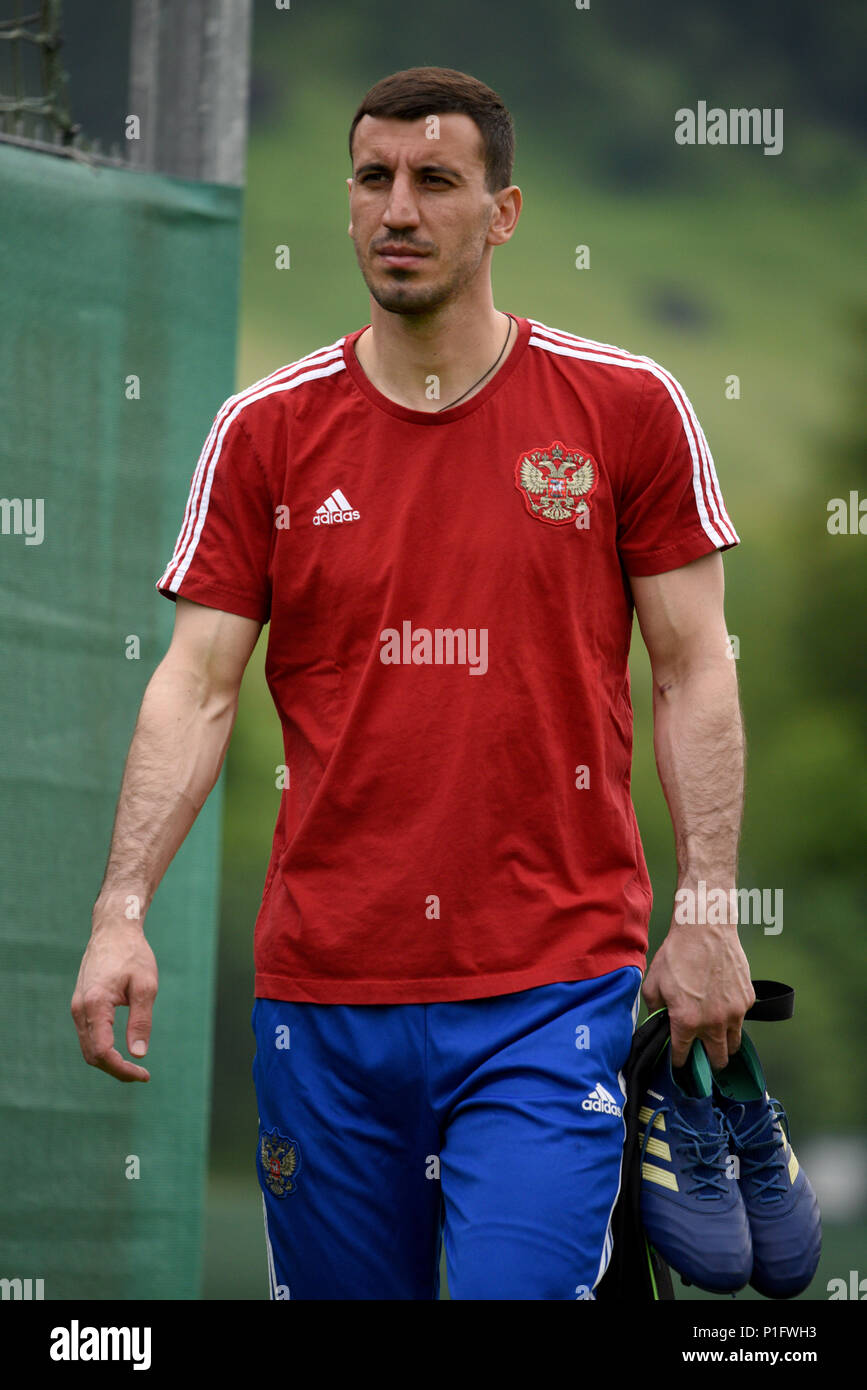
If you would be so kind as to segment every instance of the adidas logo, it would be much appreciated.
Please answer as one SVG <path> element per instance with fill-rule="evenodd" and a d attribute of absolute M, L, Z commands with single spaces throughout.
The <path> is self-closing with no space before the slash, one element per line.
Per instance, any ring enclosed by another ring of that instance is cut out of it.
<path fill-rule="evenodd" d="M 340 489 L 336 488 L 332 493 L 317 510 L 313 518 L 313 525 L 329 525 L 340 524 L 360 519 L 360 513 L 352 507 Z"/>
<path fill-rule="evenodd" d="M 582 1109 L 586 1110 L 615 1115 L 619 1117 L 623 1114 L 614 1097 L 598 1082 L 591 1094 L 582 1101 Z"/>

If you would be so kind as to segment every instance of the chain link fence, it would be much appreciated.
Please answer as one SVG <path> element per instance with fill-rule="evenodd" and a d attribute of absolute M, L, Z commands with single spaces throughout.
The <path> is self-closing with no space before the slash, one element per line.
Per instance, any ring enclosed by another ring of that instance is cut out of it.
<path fill-rule="evenodd" d="M 39 0 L 38 6 L 31 0 L 0 0 L 0 141 L 97 163 L 123 166 L 127 164 L 126 152 L 117 141 L 106 151 L 99 139 L 89 139 L 71 116 L 67 75 L 63 67 L 62 0 Z M 12 15 L 1 14 L 11 8 Z"/>

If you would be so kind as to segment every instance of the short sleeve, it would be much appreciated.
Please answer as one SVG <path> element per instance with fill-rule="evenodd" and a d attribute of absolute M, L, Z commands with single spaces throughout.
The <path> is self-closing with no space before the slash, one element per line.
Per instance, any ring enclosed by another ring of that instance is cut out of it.
<path fill-rule="evenodd" d="M 661 573 L 686 564 L 714 550 L 727 550 L 740 542 L 726 511 L 711 452 L 689 399 L 677 381 L 655 363 L 641 372 L 644 380 L 637 410 L 631 451 L 621 491 L 618 519 L 618 548 L 627 574 L 640 577 Z"/>
<path fill-rule="evenodd" d="M 219 411 L 202 451 L 191 484 L 184 517 L 171 560 L 154 587 L 172 601 L 180 596 L 211 607 L 264 622 L 269 619 L 271 598 L 269 566 L 275 519 L 265 473 L 252 439 L 241 418 L 238 403 L 231 398 Z"/>

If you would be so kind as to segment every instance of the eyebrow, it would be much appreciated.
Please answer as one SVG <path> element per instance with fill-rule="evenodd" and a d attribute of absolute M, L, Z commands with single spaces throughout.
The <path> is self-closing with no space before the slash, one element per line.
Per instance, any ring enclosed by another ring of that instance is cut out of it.
<path fill-rule="evenodd" d="M 464 183 L 464 176 L 458 171 L 448 166 L 431 163 L 427 163 L 420 167 L 414 172 L 444 174 Z M 391 169 L 385 162 L 373 160 L 360 165 L 353 175 L 355 179 L 367 172 L 382 172 L 390 173 Z"/>

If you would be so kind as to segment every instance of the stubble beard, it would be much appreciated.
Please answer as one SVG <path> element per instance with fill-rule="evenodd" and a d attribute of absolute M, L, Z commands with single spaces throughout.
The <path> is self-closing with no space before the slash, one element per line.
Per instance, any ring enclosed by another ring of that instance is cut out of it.
<path fill-rule="evenodd" d="M 362 257 L 357 242 L 355 248 L 360 270 L 370 293 L 380 307 L 389 312 L 404 315 L 423 315 L 433 312 L 446 303 L 455 299 L 478 272 L 486 243 L 475 241 L 467 245 L 459 261 L 445 281 L 425 285 L 413 284 L 414 270 L 386 270 L 376 273 L 377 254 L 373 252 L 367 261 Z M 428 259 L 435 259 L 436 251 Z"/>

